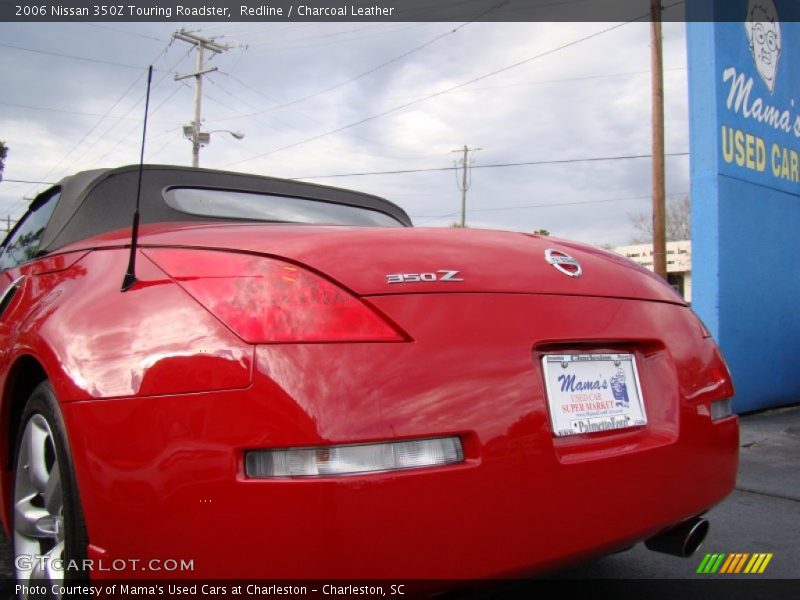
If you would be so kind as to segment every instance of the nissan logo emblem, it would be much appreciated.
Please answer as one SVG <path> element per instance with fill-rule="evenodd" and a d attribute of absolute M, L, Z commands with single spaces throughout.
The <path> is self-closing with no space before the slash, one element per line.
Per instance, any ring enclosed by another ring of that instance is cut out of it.
<path fill-rule="evenodd" d="M 576 278 L 582 276 L 582 268 L 579 262 L 567 253 L 556 249 L 545 249 L 545 259 L 556 269 L 560 272 L 570 277 Z"/>

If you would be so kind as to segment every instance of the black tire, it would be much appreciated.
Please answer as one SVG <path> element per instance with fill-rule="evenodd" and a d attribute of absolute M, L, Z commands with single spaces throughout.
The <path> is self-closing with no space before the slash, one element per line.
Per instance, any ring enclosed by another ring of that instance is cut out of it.
<path fill-rule="evenodd" d="M 53 575 L 58 571 L 45 571 L 43 562 L 30 556 L 47 555 L 50 561 L 60 555 L 63 567 L 63 584 L 85 582 L 89 575 L 83 569 L 87 551 L 88 539 L 64 422 L 56 397 L 49 382 L 45 380 L 35 388 L 25 405 L 16 439 L 13 480 L 11 538 L 16 575 L 19 584 L 28 583 L 24 580 L 32 576 L 37 580 L 30 583 L 45 585 L 49 594 L 53 582 L 60 583 Z M 20 517 L 16 508 L 18 503 L 24 510 L 25 517 Z M 24 571 L 27 564 L 33 567 L 26 578 Z M 30 594 L 22 597 L 34 597 L 38 594 Z"/>

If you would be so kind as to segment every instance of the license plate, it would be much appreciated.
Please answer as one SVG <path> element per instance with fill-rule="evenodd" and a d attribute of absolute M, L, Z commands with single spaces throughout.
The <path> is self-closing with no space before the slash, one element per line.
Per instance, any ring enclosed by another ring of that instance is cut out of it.
<path fill-rule="evenodd" d="M 559 437 L 642 426 L 647 422 L 635 359 L 632 354 L 567 354 L 563 355 L 545 355 L 542 359 L 551 423 L 554 434 Z"/>

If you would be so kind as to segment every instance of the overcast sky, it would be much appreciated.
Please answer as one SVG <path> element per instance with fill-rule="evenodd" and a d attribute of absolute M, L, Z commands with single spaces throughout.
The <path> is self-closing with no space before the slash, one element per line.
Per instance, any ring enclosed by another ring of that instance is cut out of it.
<path fill-rule="evenodd" d="M 232 47 L 211 61 L 219 70 L 204 79 L 203 130 L 238 130 L 246 135 L 241 142 L 220 131 L 201 152 L 201 166 L 285 177 L 292 177 L 452 167 L 457 156 L 450 151 L 465 145 L 483 148 L 474 154 L 475 166 L 650 154 L 650 73 L 649 23 L 575 23 L 209 23 L 184 26 Z M 190 165 L 191 148 L 181 129 L 192 120 L 194 79 L 176 83 L 173 74 L 193 71 L 195 58 L 188 44 L 170 39 L 182 24 L 171 23 L 25 24 L 0 23 L 0 137 L 10 148 L 4 179 L 55 181 L 76 171 L 138 162 L 147 64 L 155 67 L 145 160 L 152 163 Z M 650 159 L 636 159 L 473 169 L 467 198 L 469 226 L 528 231 L 544 228 L 558 236 L 596 244 L 627 244 L 636 234 L 627 215 L 650 210 Z M 454 171 L 427 172 L 309 179 L 384 196 L 402 206 L 419 226 L 447 226 L 459 219 L 460 195 Z M 664 23 L 667 153 L 688 153 L 685 24 Z M 21 215 L 28 197 L 47 187 L 0 182 L 0 217 Z M 667 157 L 667 195 L 688 193 L 688 156 Z M 522 61 L 519 66 L 485 77 Z"/>

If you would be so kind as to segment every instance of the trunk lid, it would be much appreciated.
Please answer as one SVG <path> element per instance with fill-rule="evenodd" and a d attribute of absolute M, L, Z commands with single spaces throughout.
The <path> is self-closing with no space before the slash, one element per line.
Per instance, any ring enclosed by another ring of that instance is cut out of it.
<path fill-rule="evenodd" d="M 323 273 L 361 296 L 418 293 L 529 293 L 640 299 L 682 304 L 686 303 L 663 280 L 624 257 L 593 247 L 555 238 L 515 232 L 487 230 L 430 228 L 369 228 L 334 226 L 263 224 L 186 225 L 165 224 L 143 226 L 139 243 L 143 246 L 183 246 L 255 252 L 297 262 Z M 545 258 L 548 248 L 569 255 L 580 264 L 582 275 L 574 278 L 558 270 Z M 128 238 L 120 232 L 103 236 L 103 241 L 113 243 Z"/>

